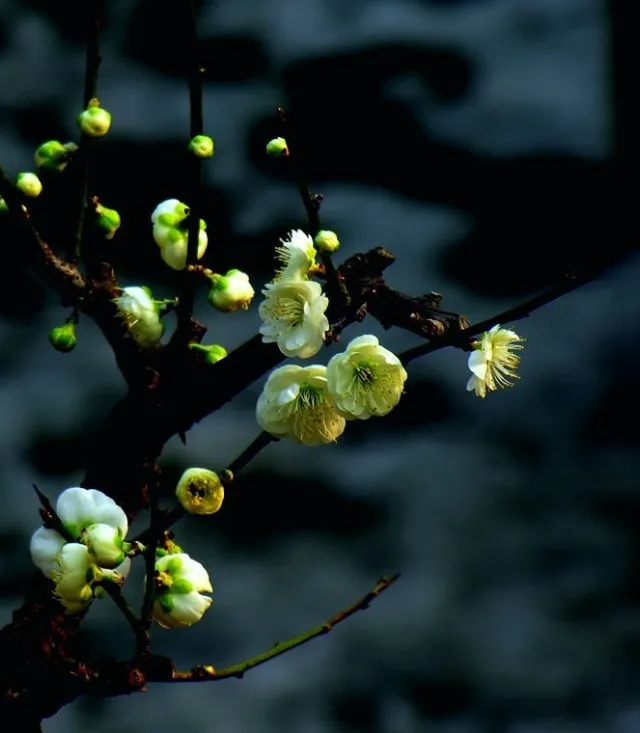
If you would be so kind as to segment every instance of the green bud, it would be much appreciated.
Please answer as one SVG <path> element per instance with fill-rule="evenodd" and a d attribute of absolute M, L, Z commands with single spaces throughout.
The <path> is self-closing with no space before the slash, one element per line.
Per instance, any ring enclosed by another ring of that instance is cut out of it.
<path fill-rule="evenodd" d="M 82 133 L 88 137 L 97 138 L 105 136 L 109 131 L 111 124 L 111 114 L 106 110 L 100 107 L 98 99 L 92 99 L 85 111 L 78 116 L 77 121 Z"/>
<path fill-rule="evenodd" d="M 38 176 L 30 172 L 19 173 L 17 177 L 16 186 L 24 195 L 31 197 L 38 197 L 42 191 L 43 186 Z"/>
<path fill-rule="evenodd" d="M 189 149 L 197 158 L 208 158 L 214 156 L 214 143 L 213 139 L 205 135 L 196 135 L 190 142 Z"/>
<path fill-rule="evenodd" d="M 285 157 L 289 155 L 289 152 L 286 140 L 280 136 L 269 141 L 266 146 L 266 151 L 267 155 L 272 156 L 278 157 L 280 156 Z"/>
<path fill-rule="evenodd" d="M 70 154 L 75 151 L 68 148 L 56 140 L 51 140 L 44 143 L 37 148 L 35 152 L 35 162 L 38 167 L 53 169 L 60 171 L 64 170 L 68 162 Z"/>
<path fill-rule="evenodd" d="M 0 197 L 0 213 L 8 213 L 9 211 L 8 207 L 4 198 Z"/>
<path fill-rule="evenodd" d="M 49 334 L 49 339 L 54 348 L 63 353 L 71 352 L 75 347 L 77 342 L 75 327 L 75 323 L 69 322 L 62 326 L 53 328 Z"/>
<path fill-rule="evenodd" d="M 330 230 L 321 230 L 315 235 L 314 242 L 315 246 L 319 251 L 330 254 L 335 252 L 339 248 L 340 243 L 335 232 Z"/>
<path fill-rule="evenodd" d="M 201 351 L 203 355 L 203 361 L 208 364 L 212 365 L 216 363 L 227 356 L 228 354 L 227 350 L 222 346 L 218 344 L 208 345 L 203 345 L 195 343 L 190 343 L 189 347 L 194 350 Z"/>
<path fill-rule="evenodd" d="M 96 207 L 97 221 L 98 227 L 104 230 L 106 239 L 112 239 L 115 233 L 120 226 L 121 222 L 121 217 L 117 211 L 98 204 Z"/>

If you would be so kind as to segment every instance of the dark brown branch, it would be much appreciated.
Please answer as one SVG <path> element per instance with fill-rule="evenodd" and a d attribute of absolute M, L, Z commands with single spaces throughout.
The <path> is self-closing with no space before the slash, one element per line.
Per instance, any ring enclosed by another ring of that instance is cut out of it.
<path fill-rule="evenodd" d="M 538 295 L 531 298 L 516 306 L 506 310 L 492 317 L 457 331 L 451 330 L 425 343 L 408 350 L 399 355 L 405 365 L 415 359 L 448 346 L 454 346 L 468 350 L 470 341 L 473 337 L 497 325 L 511 323 L 527 317 L 536 310 L 581 287 L 599 276 L 601 271 L 591 271 L 587 273 L 569 273 L 559 282 Z"/>

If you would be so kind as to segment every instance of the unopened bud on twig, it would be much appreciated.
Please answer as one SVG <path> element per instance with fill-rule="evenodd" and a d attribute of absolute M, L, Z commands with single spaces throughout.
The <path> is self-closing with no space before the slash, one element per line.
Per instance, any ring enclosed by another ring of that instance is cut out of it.
<path fill-rule="evenodd" d="M 206 345 L 195 343 L 191 343 L 188 347 L 194 350 L 202 352 L 205 363 L 212 365 L 216 363 L 227 356 L 228 354 L 227 350 L 222 346 L 218 344 Z"/>
<path fill-rule="evenodd" d="M 99 100 L 93 98 L 86 109 L 78 117 L 78 124 L 83 134 L 92 138 L 97 138 L 105 136 L 109 131 L 111 124 L 111 114 L 106 110 L 99 106 Z"/>
<path fill-rule="evenodd" d="M 95 209 L 97 217 L 97 226 L 105 232 L 105 239 L 112 239 L 115 233 L 121 224 L 121 217 L 117 211 L 103 206 L 101 204 L 97 204 Z"/>
<path fill-rule="evenodd" d="M 334 253 L 339 248 L 340 244 L 339 240 L 335 232 L 330 230 L 321 230 L 314 236 L 314 244 L 319 251 L 329 254 Z"/>
<path fill-rule="evenodd" d="M 38 176 L 30 172 L 26 172 L 17 174 L 16 187 L 25 195 L 31 197 L 38 197 L 42 191 L 43 186 Z"/>
<path fill-rule="evenodd" d="M 277 157 L 285 157 L 289 155 L 289 152 L 286 140 L 280 136 L 269 141 L 266 146 L 266 151 L 267 155 Z"/>
<path fill-rule="evenodd" d="M 208 158 L 213 156 L 215 148 L 213 139 L 205 135 L 196 135 L 190 142 L 189 149 L 197 158 Z"/>
<path fill-rule="evenodd" d="M 49 340 L 55 349 L 63 353 L 71 352 L 75 348 L 77 341 L 75 325 L 73 322 L 68 322 L 61 326 L 53 328 L 49 334 Z"/>

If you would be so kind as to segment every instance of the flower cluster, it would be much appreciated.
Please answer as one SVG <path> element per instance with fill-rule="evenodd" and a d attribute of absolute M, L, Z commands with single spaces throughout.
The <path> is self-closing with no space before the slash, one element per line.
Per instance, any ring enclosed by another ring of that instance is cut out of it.
<path fill-rule="evenodd" d="M 319 283 L 309 280 L 309 273 L 315 265 L 316 251 L 312 238 L 300 230 L 293 230 L 275 251 L 282 265 L 272 282 L 268 283 L 262 292 L 266 299 L 260 304 L 259 311 L 262 322 L 260 332 L 265 343 L 276 343 L 283 354 L 290 357 L 309 358 L 315 355 L 322 347 L 329 323 L 325 313 L 329 303 Z"/>
<path fill-rule="evenodd" d="M 140 543 L 129 543 L 124 540 L 129 529 L 125 512 L 108 496 L 97 490 L 75 487 L 65 490 L 60 496 L 55 507 L 55 518 L 59 531 L 50 527 L 39 527 L 32 536 L 30 546 L 32 560 L 42 573 L 54 583 L 54 596 L 69 615 L 86 611 L 94 598 L 102 598 L 104 585 L 108 583 L 123 584 L 130 571 L 131 558 L 145 549 Z M 200 620 L 213 601 L 202 593 L 212 593 L 212 586 L 206 569 L 172 542 L 166 542 L 164 547 L 157 548 L 153 584 L 153 618 L 164 628 L 184 628 Z M 212 473 L 201 469 L 191 469 L 194 483 L 209 481 L 206 494 L 222 500 L 215 486 L 209 491 Z"/>
<path fill-rule="evenodd" d="M 54 529 L 42 527 L 37 529 L 31 539 L 30 551 L 33 562 L 55 585 L 54 595 L 65 608 L 66 613 L 71 614 L 85 610 L 94 598 L 100 583 L 109 582 L 122 583 L 130 571 L 130 561 L 127 554 L 132 547 L 124 539 L 128 531 L 128 522 L 124 511 L 109 497 L 98 491 L 76 487 L 65 490 L 60 496 L 56 506 L 56 513 L 65 531 L 66 537 Z"/>
<path fill-rule="evenodd" d="M 258 400 L 256 411 L 257 421 L 264 430 L 279 438 L 287 437 L 306 445 L 325 444 L 336 440 L 344 431 L 347 420 L 360 419 L 386 415 L 398 404 L 408 375 L 398 357 L 380 345 L 376 336 L 364 335 L 352 340 L 345 351 L 334 356 L 326 366 L 314 365 L 306 367 L 288 365 L 275 369 L 270 375 Z"/>
<path fill-rule="evenodd" d="M 166 264 L 173 269 L 178 270 L 184 269 L 186 265 L 188 242 L 188 218 L 190 211 L 188 206 L 176 199 L 170 199 L 162 202 L 155 208 L 151 216 L 151 221 L 153 225 L 153 237 L 160 250 L 161 257 Z M 207 249 L 208 241 L 205 221 L 201 219 L 199 223 L 199 229 L 197 259 L 201 259 Z"/>

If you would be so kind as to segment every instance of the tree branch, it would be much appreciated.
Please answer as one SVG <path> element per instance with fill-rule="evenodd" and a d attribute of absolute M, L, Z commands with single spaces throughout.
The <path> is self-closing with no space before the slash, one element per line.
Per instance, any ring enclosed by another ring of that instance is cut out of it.
<path fill-rule="evenodd" d="M 447 332 L 443 335 L 405 351 L 399 356 L 405 365 L 417 358 L 449 346 L 453 346 L 468 350 L 470 339 L 496 325 L 511 323 L 528 317 L 531 313 L 540 308 L 579 288 L 601 275 L 600 271 L 586 273 L 569 273 L 560 281 L 539 294 L 521 303 L 494 316 L 457 331 L 453 330 Z"/>
<path fill-rule="evenodd" d="M 278 642 L 269 650 L 249 659 L 232 666 L 216 670 L 211 665 L 199 665 L 188 671 L 174 671 L 171 676 L 155 675 L 150 675 L 148 679 L 155 682 L 188 682 L 217 681 L 229 678 L 236 678 L 241 679 L 245 673 L 318 637 L 329 633 L 338 625 L 360 611 L 366 610 L 372 602 L 398 580 L 400 574 L 382 577 L 371 591 L 356 602 L 336 614 L 321 624 L 303 633 L 284 642 Z"/>

